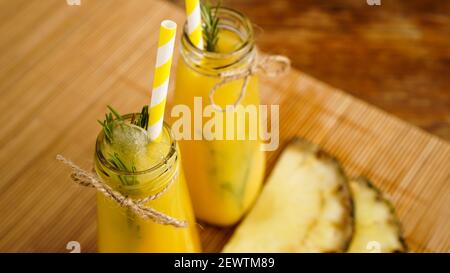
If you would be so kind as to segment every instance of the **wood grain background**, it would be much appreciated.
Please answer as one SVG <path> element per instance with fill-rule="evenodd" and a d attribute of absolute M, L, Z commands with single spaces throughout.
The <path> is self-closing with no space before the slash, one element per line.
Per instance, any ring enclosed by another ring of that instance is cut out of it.
<path fill-rule="evenodd" d="M 243 12 L 257 25 L 263 30 L 258 37 L 258 46 L 265 51 L 284 54 L 290 57 L 294 67 L 323 81 L 344 90 L 349 93 L 446 140 L 450 140 L 450 1 L 434 0 L 381 0 L 381 6 L 368 6 L 365 0 L 331 0 L 327 1 L 307 0 L 222 0 L 223 4 Z M 183 7 L 183 0 L 174 0 L 178 6 Z"/>
<path fill-rule="evenodd" d="M 96 251 L 95 192 L 75 185 L 68 178 L 69 171 L 55 160 L 56 154 L 61 153 L 86 168 L 91 168 L 95 138 L 99 130 L 96 120 L 102 118 L 109 103 L 123 113 L 137 111 L 144 103 L 148 103 L 156 49 L 158 27 L 161 20 L 171 17 L 181 25 L 185 17 L 183 11 L 167 1 L 147 0 L 82 0 L 82 6 L 68 6 L 64 0 L 0 0 L 0 122 L 0 251 L 66 252 L 66 243 L 73 240 L 80 241 L 83 253 Z M 353 8 L 370 14 L 369 8 L 346 0 L 347 6 L 330 6 L 326 0 L 314 6 L 313 1 L 298 1 L 302 16 L 296 17 L 282 5 L 287 2 L 278 0 L 271 4 L 265 1 L 241 2 L 242 6 L 230 1 L 230 5 L 245 10 L 265 31 L 258 40 L 265 51 L 287 53 L 296 66 L 320 78 L 320 81 L 297 69 L 278 79 L 262 79 L 262 102 L 280 104 L 280 134 L 282 146 L 294 136 L 301 136 L 320 145 L 340 160 L 349 175 L 365 175 L 381 188 L 394 203 L 404 227 L 407 240 L 413 251 L 450 251 L 450 146 L 446 141 L 431 135 L 354 97 L 321 81 L 343 86 L 347 83 L 350 92 L 381 106 L 410 121 L 422 120 L 427 124 L 431 120 L 448 126 L 448 88 L 448 49 L 445 25 L 448 17 L 438 14 L 447 7 L 443 4 L 429 20 L 438 22 L 435 28 L 427 28 L 431 33 L 417 52 L 407 35 L 396 39 L 394 33 L 410 32 L 410 26 L 391 24 L 395 17 L 385 19 L 390 25 L 373 25 L 372 31 L 353 25 L 353 32 L 360 33 L 353 38 L 347 28 L 335 27 L 334 14 L 341 14 L 343 22 L 369 19 L 352 15 Z M 201 235 L 204 251 L 219 251 L 233 230 L 203 225 Z M 395 96 L 386 105 L 381 97 L 403 92 L 431 102 L 429 106 L 411 107 L 409 95 Z M 268 154 L 268 171 L 270 171 L 281 149 Z M 279 16 L 279 23 L 287 27 L 292 19 L 292 30 L 274 27 L 276 21 L 269 16 Z M 285 39 L 283 44 L 264 36 L 268 34 Z M 367 47 L 356 47 L 357 41 L 365 41 Z M 440 129 L 433 133 L 440 134 L 448 129 Z M 399 60 L 398 67 L 392 56 Z"/>

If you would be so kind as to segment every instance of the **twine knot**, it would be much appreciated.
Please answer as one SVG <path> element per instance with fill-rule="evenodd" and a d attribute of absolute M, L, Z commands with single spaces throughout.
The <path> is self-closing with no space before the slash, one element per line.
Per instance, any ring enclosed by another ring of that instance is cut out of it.
<path fill-rule="evenodd" d="M 223 72 L 218 75 L 222 80 L 215 84 L 209 93 L 209 99 L 210 103 L 216 111 L 222 112 L 226 112 L 229 108 L 223 108 L 216 104 L 214 100 L 214 96 L 217 90 L 222 86 L 230 82 L 235 80 L 244 79 L 239 95 L 236 101 L 232 104 L 232 108 L 229 110 L 232 110 L 240 104 L 245 95 L 249 80 L 252 75 L 259 73 L 269 77 L 275 77 L 287 72 L 291 65 L 290 59 L 285 56 L 281 55 L 264 55 L 261 57 L 257 54 L 252 64 L 248 68 L 244 69 L 239 69 L 228 71 Z"/>
<path fill-rule="evenodd" d="M 174 182 L 178 175 L 178 169 L 167 185 L 159 192 L 143 199 L 135 200 L 127 196 L 122 195 L 120 192 L 113 190 L 110 186 L 105 183 L 94 173 L 86 171 L 61 155 L 57 155 L 56 159 L 60 161 L 71 168 L 72 172 L 70 176 L 73 181 L 82 186 L 94 187 L 98 191 L 102 193 L 111 200 L 116 202 L 120 206 L 129 209 L 140 217 L 146 220 L 152 220 L 153 222 L 165 225 L 170 225 L 181 228 L 187 226 L 187 221 L 176 219 L 145 205 L 149 201 L 154 200 L 163 195 Z"/>
<path fill-rule="evenodd" d="M 120 205 L 123 207 L 130 207 L 134 205 L 133 202 L 133 200 L 131 198 L 127 197 L 125 197 L 121 203 Z"/>

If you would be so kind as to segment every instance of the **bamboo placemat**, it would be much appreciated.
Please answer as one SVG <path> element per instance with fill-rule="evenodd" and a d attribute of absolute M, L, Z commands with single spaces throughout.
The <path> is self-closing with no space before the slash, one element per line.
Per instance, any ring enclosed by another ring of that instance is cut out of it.
<path fill-rule="evenodd" d="M 159 21 L 170 17 L 182 25 L 184 13 L 167 2 L 146 0 L 120 1 L 81 0 L 81 6 L 70 6 L 61 0 L 1 0 L 0 5 L 0 103 L 2 111 L 0 137 L 0 251 L 53 251 L 68 252 L 65 248 L 68 241 L 79 241 L 83 252 L 96 250 L 95 192 L 75 185 L 68 178 L 68 170 L 55 161 L 55 155 L 60 152 L 88 169 L 92 164 L 94 141 L 99 129 L 96 119 L 102 118 L 107 104 L 113 105 L 123 113 L 134 111 L 148 101 L 155 54 Z M 365 175 L 381 188 L 394 203 L 405 230 L 407 241 L 413 251 L 450 251 L 450 186 L 450 148 L 449 144 L 319 81 L 297 71 L 292 71 L 281 79 L 262 79 L 261 90 L 264 103 L 280 104 L 280 123 L 281 147 L 294 136 L 298 135 L 323 146 L 325 150 L 337 157 L 350 175 Z M 222 229 L 203 225 L 201 233 L 204 251 L 219 251 L 230 235 L 233 228 Z M 272 168 L 281 149 L 268 154 L 268 172 Z"/>

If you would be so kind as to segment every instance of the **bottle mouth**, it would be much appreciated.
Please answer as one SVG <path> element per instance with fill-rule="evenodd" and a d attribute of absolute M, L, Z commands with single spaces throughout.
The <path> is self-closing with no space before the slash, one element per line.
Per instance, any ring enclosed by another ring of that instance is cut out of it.
<path fill-rule="evenodd" d="M 176 140 L 175 139 L 169 125 L 164 122 L 163 127 L 163 134 L 167 134 L 170 141 L 170 147 L 167 153 L 160 161 L 156 162 L 148 168 L 144 170 L 130 172 L 119 169 L 110 163 L 105 157 L 103 153 L 101 148 L 105 138 L 106 137 L 102 129 L 97 137 L 95 149 L 95 153 L 98 160 L 102 167 L 107 169 L 111 173 L 116 175 L 125 176 L 136 176 L 150 174 L 158 172 L 162 174 L 169 170 L 176 160 L 177 158 Z M 132 119 L 140 116 L 140 113 L 132 113 L 121 116 L 127 122 L 131 121 Z"/>
<path fill-rule="evenodd" d="M 222 30 L 226 30 L 235 34 L 242 41 L 234 50 L 226 52 L 212 52 L 196 47 L 189 38 L 187 22 L 185 21 L 183 35 L 181 41 L 181 54 L 188 65 L 196 69 L 204 70 L 205 63 L 210 64 L 209 69 L 215 71 L 237 66 L 248 59 L 253 58 L 255 51 L 253 28 L 249 19 L 241 13 L 235 10 L 228 8 L 222 7 L 218 9 L 212 7 L 212 12 L 220 18 L 218 27 Z"/>

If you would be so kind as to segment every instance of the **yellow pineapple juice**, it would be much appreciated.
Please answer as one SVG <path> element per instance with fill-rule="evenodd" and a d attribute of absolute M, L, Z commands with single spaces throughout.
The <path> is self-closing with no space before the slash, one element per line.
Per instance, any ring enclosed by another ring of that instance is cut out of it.
<path fill-rule="evenodd" d="M 245 140 L 180 140 L 180 146 L 183 156 L 183 164 L 195 211 L 197 217 L 207 222 L 218 225 L 230 225 L 236 223 L 250 207 L 255 199 L 261 187 L 265 169 L 265 156 L 260 147 L 259 139 L 249 139 L 247 131 Z M 174 105 L 181 104 L 187 105 L 193 112 L 194 106 L 194 97 L 202 97 L 203 106 L 210 104 L 209 97 L 210 90 L 221 80 L 219 73 L 239 69 L 248 69 L 255 57 L 255 49 L 251 24 L 243 15 L 232 10 L 221 8 L 218 13 L 221 19 L 218 44 L 215 52 L 208 52 L 198 49 L 191 43 L 185 30 L 182 40 L 181 57 L 178 62 L 174 98 Z M 235 103 L 240 94 L 243 80 L 239 79 L 228 83 L 219 88 L 214 96 L 215 103 L 222 108 Z M 244 96 L 240 103 L 243 107 L 253 105 L 257 107 L 260 103 L 258 81 L 257 76 L 251 76 Z M 227 129 L 225 123 L 223 127 L 215 128 L 225 137 Z M 244 121 L 246 129 L 249 129 L 247 116 Z M 235 110 L 231 113 L 237 117 L 239 110 Z M 205 123 L 209 118 L 202 118 Z M 192 135 L 196 133 L 193 128 Z M 230 114 L 229 110 L 224 115 Z"/>
<path fill-rule="evenodd" d="M 145 130 L 129 123 L 132 115 L 126 115 L 124 124 L 115 126 L 114 131 L 114 142 L 107 144 L 103 130 L 98 136 L 96 145 L 95 166 L 96 171 L 100 178 L 115 190 L 134 199 L 141 199 L 160 192 L 172 181 L 172 183 L 160 197 L 145 204 L 150 207 L 174 218 L 188 221 L 188 227 L 177 227 L 156 223 L 151 220 L 144 220 L 128 209 L 120 207 L 117 203 L 107 198 L 101 193 L 97 193 L 98 243 L 98 252 L 200 252 L 200 247 L 193 214 L 187 188 L 181 166 L 181 161 L 178 147 L 172 136 L 168 127 L 164 126 L 162 139 L 160 143 L 147 143 Z M 125 172 L 114 165 L 110 158 L 120 155 L 121 163 L 130 168 L 132 172 Z"/>

